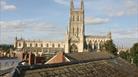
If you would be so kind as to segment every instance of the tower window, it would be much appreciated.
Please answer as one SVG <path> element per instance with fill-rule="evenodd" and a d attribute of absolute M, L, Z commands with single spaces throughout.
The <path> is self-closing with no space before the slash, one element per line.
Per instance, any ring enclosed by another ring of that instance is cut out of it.
<path fill-rule="evenodd" d="M 77 26 L 77 35 L 79 32 L 79 28 Z"/>
<path fill-rule="evenodd" d="M 72 15 L 72 20 L 75 21 L 75 17 L 73 16 Z"/>
<path fill-rule="evenodd" d="M 81 20 L 80 19 L 79 15 L 78 17 L 77 15 L 77 21 Z"/>
<path fill-rule="evenodd" d="M 73 28 L 73 35 L 74 33 L 74 26 Z"/>

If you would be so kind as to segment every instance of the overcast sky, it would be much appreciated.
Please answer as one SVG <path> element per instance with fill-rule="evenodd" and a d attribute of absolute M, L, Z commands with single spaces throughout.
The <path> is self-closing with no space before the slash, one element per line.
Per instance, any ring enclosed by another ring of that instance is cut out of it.
<path fill-rule="evenodd" d="M 62 40 L 64 39 L 67 28 L 69 22 L 69 18 L 70 0 L 0 0 L 0 44 L 12 44 L 14 43 L 14 39 L 16 36 L 20 38 L 21 37 L 25 39 L 36 40 Z M 132 47 L 133 43 L 138 42 L 138 0 L 84 0 L 85 6 L 85 34 L 88 35 L 105 35 L 109 32 L 111 31 L 112 32 L 112 36 L 114 41 L 117 46 Z M 75 2 L 75 7 L 79 7 L 80 5 L 80 0 L 74 0 Z"/>

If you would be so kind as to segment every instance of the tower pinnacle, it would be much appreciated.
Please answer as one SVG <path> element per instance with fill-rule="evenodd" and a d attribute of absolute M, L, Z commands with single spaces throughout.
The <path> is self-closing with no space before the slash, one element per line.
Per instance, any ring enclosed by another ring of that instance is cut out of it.
<path fill-rule="evenodd" d="M 70 9 L 73 10 L 74 8 L 74 0 L 70 0 Z"/>
<path fill-rule="evenodd" d="M 84 4 L 83 0 L 81 0 L 81 10 L 84 10 Z"/>
<path fill-rule="evenodd" d="M 110 32 L 109 31 L 108 36 L 111 40 L 112 36 L 112 33 Z"/>

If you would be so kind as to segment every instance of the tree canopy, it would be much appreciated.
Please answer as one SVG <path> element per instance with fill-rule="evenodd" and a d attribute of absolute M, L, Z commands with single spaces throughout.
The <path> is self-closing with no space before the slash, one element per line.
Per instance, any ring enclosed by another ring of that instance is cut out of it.
<path fill-rule="evenodd" d="M 115 45 L 112 40 L 108 40 L 110 41 L 107 41 L 104 45 L 105 50 L 115 55 L 117 55 L 117 49 Z"/>
<path fill-rule="evenodd" d="M 0 50 L 8 52 L 11 50 L 9 49 L 14 49 L 14 46 L 12 45 L 3 44 L 1 45 L 0 46 Z"/>
<path fill-rule="evenodd" d="M 135 63 L 138 67 L 138 43 L 135 43 L 131 49 L 130 48 L 131 54 L 130 52 L 132 59 L 133 57 L 133 63 Z"/>
<path fill-rule="evenodd" d="M 128 50 L 126 51 L 120 51 L 119 56 L 124 59 L 128 61 L 129 62 L 131 62 L 131 56 Z"/>
<path fill-rule="evenodd" d="M 136 43 L 132 46 L 134 47 L 131 47 L 129 52 L 127 51 L 121 51 L 119 55 L 121 57 L 129 62 L 134 63 L 132 64 L 136 64 L 137 67 L 138 65 L 138 43 Z"/>

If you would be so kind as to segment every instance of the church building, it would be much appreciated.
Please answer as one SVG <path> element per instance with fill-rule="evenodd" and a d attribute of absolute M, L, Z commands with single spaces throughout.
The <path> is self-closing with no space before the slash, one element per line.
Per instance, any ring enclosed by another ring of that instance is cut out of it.
<path fill-rule="evenodd" d="M 63 39 L 65 40 L 59 41 L 43 41 L 37 40 L 39 41 L 35 40 L 36 41 L 22 39 L 22 38 L 20 39 L 16 38 L 14 46 L 18 49 L 16 50 L 30 50 L 34 52 L 40 52 L 42 51 L 46 53 L 47 52 L 53 52 L 64 51 L 66 53 L 83 52 L 87 51 L 92 52 L 96 52 L 101 49 L 105 42 L 109 40 L 112 40 L 111 33 L 111 32 L 104 36 L 97 36 L 89 35 L 85 35 L 85 13 L 84 4 L 83 0 L 80 1 L 80 6 L 79 8 L 75 8 L 74 5 L 74 1 L 72 0 L 70 2 L 70 15 L 68 27 L 66 35 L 67 36 Z"/>

